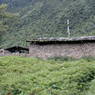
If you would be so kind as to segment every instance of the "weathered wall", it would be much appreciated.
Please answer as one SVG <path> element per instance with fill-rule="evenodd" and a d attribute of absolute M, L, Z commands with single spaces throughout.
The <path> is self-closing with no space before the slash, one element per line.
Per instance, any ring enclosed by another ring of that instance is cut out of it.
<path fill-rule="evenodd" d="M 79 58 L 87 56 L 95 56 L 95 43 L 79 43 L 77 44 L 57 44 L 43 45 L 31 45 L 29 49 L 29 52 L 30 56 L 35 57 L 45 58 L 58 56 L 69 57 Z"/>
<path fill-rule="evenodd" d="M 10 55 L 9 54 L 11 53 L 9 51 L 2 49 L 0 51 L 0 56 Z"/>
<path fill-rule="evenodd" d="M 28 56 L 28 53 L 20 53 L 18 52 L 14 53 L 16 52 L 12 53 L 7 50 L 1 49 L 0 52 L 0 56 Z"/>

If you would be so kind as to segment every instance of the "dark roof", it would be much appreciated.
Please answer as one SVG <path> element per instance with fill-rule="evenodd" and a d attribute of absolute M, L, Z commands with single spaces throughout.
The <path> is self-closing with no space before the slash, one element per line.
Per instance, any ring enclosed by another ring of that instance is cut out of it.
<path fill-rule="evenodd" d="M 17 49 L 23 50 L 27 50 L 28 52 L 29 48 L 25 47 L 18 46 L 14 46 L 12 47 L 6 48 L 5 50 Z"/>
<path fill-rule="evenodd" d="M 88 41 L 95 41 L 95 36 L 84 36 L 80 37 L 74 37 L 72 38 L 60 37 L 59 38 L 55 37 L 57 38 L 53 37 L 48 38 L 46 37 L 42 38 L 38 38 L 30 40 L 27 40 L 27 42 L 31 42 L 32 44 L 32 42 L 36 43 L 36 42 L 40 43 L 49 42 L 75 42 Z"/>

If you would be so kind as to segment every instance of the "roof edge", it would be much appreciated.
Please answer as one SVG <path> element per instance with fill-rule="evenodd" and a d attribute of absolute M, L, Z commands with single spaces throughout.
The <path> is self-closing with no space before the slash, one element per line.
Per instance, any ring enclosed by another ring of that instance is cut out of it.
<path fill-rule="evenodd" d="M 61 42 L 67 42 L 80 41 L 94 41 L 95 40 L 95 36 L 83 36 L 81 37 L 74 37 L 70 38 L 62 37 L 51 37 L 49 38 L 45 37 L 41 38 L 37 38 L 30 40 L 25 41 L 27 42 L 42 42 L 55 41 L 61 41 L 59 42 L 63 41 Z"/>

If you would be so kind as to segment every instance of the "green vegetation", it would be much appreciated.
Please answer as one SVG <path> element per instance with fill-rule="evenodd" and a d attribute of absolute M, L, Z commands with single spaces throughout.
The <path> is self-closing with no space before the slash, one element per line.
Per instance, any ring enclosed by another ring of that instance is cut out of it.
<path fill-rule="evenodd" d="M 7 9 L 7 5 L 6 4 L 2 4 L 1 6 L 0 4 L 0 47 L 2 45 L 3 37 L 4 36 L 6 36 L 7 39 L 7 36 L 5 35 L 9 33 L 9 31 L 11 31 L 12 26 L 13 22 L 12 24 L 13 20 L 13 18 L 17 16 L 17 14 L 14 14 L 6 11 Z M 11 25 L 9 24 L 12 23 Z"/>
<path fill-rule="evenodd" d="M 4 32 L 8 30 L 8 25 L 6 25 L 5 18 L 10 17 L 8 15 L 6 15 L 5 9 L 7 6 L 6 4 L 2 4 L 2 5 L 0 5 L 0 39 L 1 39 L 2 34 L 4 34 Z M 1 41 L 1 40 L 0 40 Z"/>
<path fill-rule="evenodd" d="M 26 46 L 26 40 L 28 39 L 40 37 L 67 37 L 67 26 L 66 22 L 68 18 L 70 21 L 70 27 L 71 37 L 74 37 L 88 35 L 95 35 L 95 0 L 0 0 L 0 44 L 0 48 L 4 48 L 13 46 L 14 45 L 19 45 Z M 13 57 L 9 56 L 11 57 L 0 57 L 0 95 L 95 95 L 95 58 L 83 58 L 79 60 L 75 60 L 71 58 L 58 58 L 58 57 L 47 59 L 49 60 L 44 60 L 32 58 L 17 57 Z M 1 4 L 2 3 L 7 3 L 5 4 Z M 19 14 L 14 14 L 17 13 Z"/>
<path fill-rule="evenodd" d="M 78 60 L 66 60 L 68 61 L 59 60 L 55 61 L 55 59 L 48 60 L 44 60 L 32 58 L 17 57 L 13 57 L 9 56 L 11 57 L 0 57 L 0 95 L 94 95 L 95 93 L 95 60 L 94 58 L 90 59 L 86 58 Z"/>
<path fill-rule="evenodd" d="M 12 28 L 10 31 L 3 35 L 1 46 L 1 47 L 5 47 L 13 45 L 26 45 L 25 41 L 28 39 L 39 37 L 52 37 L 50 36 L 57 37 L 67 37 L 67 26 L 66 22 L 68 18 L 70 21 L 70 27 L 71 37 L 83 36 L 88 35 L 95 35 L 95 0 L 22 0 L 4 0 L 1 2 L 6 3 L 8 3 L 8 10 L 12 12 L 18 12 L 20 15 L 21 16 L 17 19 L 19 20 L 15 20 L 11 23 L 10 21 L 10 26 L 12 26 Z"/>

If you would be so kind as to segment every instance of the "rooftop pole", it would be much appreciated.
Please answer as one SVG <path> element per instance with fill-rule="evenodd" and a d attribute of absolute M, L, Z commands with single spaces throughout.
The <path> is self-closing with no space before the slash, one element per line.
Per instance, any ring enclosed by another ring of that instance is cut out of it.
<path fill-rule="evenodd" d="M 68 18 L 67 20 L 67 29 L 68 37 L 70 37 L 70 22 Z"/>

